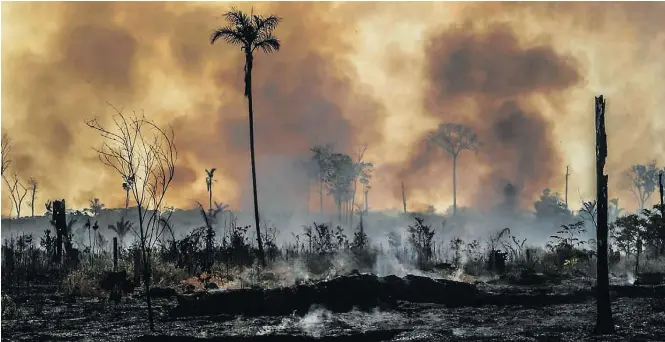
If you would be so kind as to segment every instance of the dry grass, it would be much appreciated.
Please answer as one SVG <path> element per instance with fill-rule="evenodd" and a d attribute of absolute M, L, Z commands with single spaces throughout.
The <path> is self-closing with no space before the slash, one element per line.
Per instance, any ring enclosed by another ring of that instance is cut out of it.
<path fill-rule="evenodd" d="M 105 296 L 104 291 L 99 287 L 99 282 L 103 276 L 99 269 L 91 268 L 80 268 L 75 269 L 68 273 L 63 280 L 60 286 L 60 291 L 67 295 L 71 295 L 89 297 L 96 297 L 101 298 Z"/>

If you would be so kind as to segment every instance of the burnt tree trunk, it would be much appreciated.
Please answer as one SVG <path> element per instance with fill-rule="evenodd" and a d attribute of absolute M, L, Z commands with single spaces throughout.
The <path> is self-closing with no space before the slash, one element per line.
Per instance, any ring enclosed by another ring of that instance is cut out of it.
<path fill-rule="evenodd" d="M 134 283 L 136 284 L 140 284 L 141 278 L 142 262 L 142 258 L 140 249 L 133 249 L 133 275 Z"/>
<path fill-rule="evenodd" d="M 595 98 L 596 153 L 597 202 L 597 319 L 595 329 L 595 333 L 600 334 L 609 334 L 614 332 L 614 327 L 610 302 L 609 288 L 608 255 L 608 176 L 604 174 L 604 169 L 607 156 L 607 138 L 605 128 L 605 101 L 602 95 Z"/>
<path fill-rule="evenodd" d="M 65 210 L 65 200 L 54 200 L 52 207 L 52 221 L 55 226 L 56 236 L 56 249 L 55 262 L 61 265 L 63 258 L 63 252 L 64 234 L 66 234 L 67 226 Z"/>
<path fill-rule="evenodd" d="M 635 274 L 636 276 L 639 272 L 640 256 L 642 252 L 643 244 L 642 246 L 642 241 L 640 237 L 637 238 L 636 247 L 636 257 Z"/>
<path fill-rule="evenodd" d="M 116 272 L 117 272 L 118 266 L 118 239 L 119 238 L 115 237 L 113 239 L 113 271 Z"/>
<path fill-rule="evenodd" d="M 661 237 L 665 238 L 665 207 L 664 200 L 665 202 L 664 193 L 664 175 L 662 171 L 659 175 L 659 188 L 660 200 L 661 222 Z M 661 256 L 665 251 L 665 244 L 661 242 L 661 251 L 660 249 Z"/>

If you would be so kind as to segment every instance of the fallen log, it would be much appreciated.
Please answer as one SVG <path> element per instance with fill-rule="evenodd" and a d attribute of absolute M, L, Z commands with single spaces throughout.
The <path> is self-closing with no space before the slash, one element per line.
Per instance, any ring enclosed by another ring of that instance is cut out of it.
<path fill-rule="evenodd" d="M 653 273 L 639 273 L 636 278 L 635 285 L 657 285 L 665 283 L 665 273 L 655 272 L 651 272 Z"/>
<path fill-rule="evenodd" d="M 367 274 L 360 274 L 340 277 L 310 285 L 299 285 L 283 288 L 262 290 L 252 289 L 226 290 L 178 296 L 178 304 L 170 313 L 174 316 L 184 316 L 225 314 L 255 316 L 260 315 L 273 316 L 288 315 L 294 312 L 305 314 L 313 304 L 319 304 L 334 312 L 347 312 L 355 308 L 364 310 L 395 305 L 399 301 L 436 303 L 451 306 L 459 306 L 472 305 L 477 297 L 477 289 L 473 284 L 410 275 L 403 278 L 395 276 L 380 277 Z"/>
<path fill-rule="evenodd" d="M 170 311 L 172 317 L 216 315 L 275 316 L 295 314 L 305 315 L 313 305 L 320 305 L 333 312 L 347 312 L 356 309 L 368 311 L 375 308 L 390 309 L 398 307 L 401 302 L 441 304 L 450 307 L 495 305 L 500 306 L 515 305 L 535 307 L 562 304 L 580 303 L 593 300 L 596 292 L 594 287 L 557 292 L 551 287 L 529 287 L 505 289 L 479 288 L 474 284 L 409 275 L 403 278 L 395 276 L 380 277 L 367 274 L 358 274 L 335 278 L 331 280 L 312 284 L 273 289 L 244 289 L 201 292 L 189 295 L 177 295 L 178 305 Z M 613 297 L 665 297 L 665 286 L 643 286 L 624 285 L 610 287 Z"/>

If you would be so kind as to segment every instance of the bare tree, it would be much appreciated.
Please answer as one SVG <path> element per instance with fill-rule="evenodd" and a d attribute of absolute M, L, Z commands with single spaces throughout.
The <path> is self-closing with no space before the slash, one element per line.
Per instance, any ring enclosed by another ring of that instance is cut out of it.
<path fill-rule="evenodd" d="M 11 180 L 7 179 L 3 174 L 2 177 L 8 187 L 10 196 L 14 207 L 16 211 L 16 218 L 20 217 L 21 210 L 23 202 L 28 193 L 28 188 L 21 182 L 19 177 L 17 174 L 13 174 Z"/>
<path fill-rule="evenodd" d="M 138 236 L 143 264 L 143 281 L 145 289 L 150 329 L 154 331 L 154 324 L 150 292 L 151 257 L 149 252 L 165 229 L 159 223 L 160 213 L 163 208 L 163 202 L 169 186 L 174 176 L 177 157 L 177 151 L 174 142 L 174 132 L 170 125 L 168 131 L 160 128 L 152 121 L 147 119 L 144 114 L 127 116 L 122 111 L 111 105 L 114 111 L 113 122 L 115 127 L 107 129 L 96 119 L 91 120 L 86 122 L 89 127 L 97 131 L 104 140 L 102 147 L 96 150 L 102 163 L 116 171 L 128 185 L 132 198 L 136 205 L 138 216 L 138 227 L 132 227 L 133 232 Z"/>
<path fill-rule="evenodd" d="M 34 177 L 31 177 L 28 181 L 29 189 L 31 193 L 31 201 L 27 203 L 31 209 L 31 216 L 34 217 L 35 215 L 35 211 L 34 213 L 35 208 L 35 204 L 36 194 L 38 187 L 39 183 L 37 181 Z"/>
<path fill-rule="evenodd" d="M 259 49 L 265 53 L 271 53 L 279 51 L 281 45 L 279 40 L 272 33 L 280 22 L 280 18 L 274 15 L 265 17 L 251 13 L 250 15 L 234 8 L 224 14 L 229 26 L 216 29 L 210 37 L 211 45 L 221 39 L 234 46 L 239 46 L 245 57 L 245 84 L 244 95 L 248 101 L 251 168 L 252 174 L 255 220 L 259 259 L 262 265 L 266 266 L 265 257 L 261 238 L 256 171 L 254 139 L 252 88 L 252 73 L 254 62 L 254 52 Z"/>
<path fill-rule="evenodd" d="M 656 189 L 658 182 L 658 169 L 656 166 L 656 161 L 653 161 L 648 164 L 642 165 L 638 164 L 634 165 L 630 169 L 625 172 L 625 176 L 630 180 L 630 190 L 634 195 L 638 202 L 639 207 L 638 213 L 642 213 L 648 200 Z"/>
<path fill-rule="evenodd" d="M 436 131 L 430 134 L 428 138 L 429 142 L 438 145 L 447 151 L 453 158 L 453 214 L 456 214 L 456 173 L 457 159 L 460 153 L 464 150 L 476 150 L 478 143 L 476 133 L 470 128 L 462 124 L 450 123 L 445 123 L 440 125 Z"/>
<path fill-rule="evenodd" d="M 3 177 L 6 170 L 7 170 L 12 160 L 9 158 L 9 154 L 11 151 L 12 146 L 11 145 L 11 140 L 7 134 L 3 132 L 1 138 L 1 143 L 0 141 L 1 149 L 1 174 Z"/>

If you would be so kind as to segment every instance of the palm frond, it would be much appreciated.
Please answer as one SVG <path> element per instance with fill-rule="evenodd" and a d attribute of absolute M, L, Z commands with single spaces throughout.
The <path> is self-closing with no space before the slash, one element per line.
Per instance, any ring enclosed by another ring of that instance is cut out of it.
<path fill-rule="evenodd" d="M 222 212 L 231 207 L 227 204 L 222 203 L 214 202 L 214 204 L 219 211 Z"/>
<path fill-rule="evenodd" d="M 259 32 L 269 32 L 275 29 L 282 19 L 274 15 L 271 15 L 267 17 L 263 17 L 258 15 L 253 16 L 254 21 L 254 25 Z"/>
<path fill-rule="evenodd" d="M 205 171 L 207 175 L 209 178 L 213 178 L 214 174 L 214 173 L 216 170 L 216 168 L 213 168 L 209 170 L 207 169 L 205 169 Z"/>
<path fill-rule="evenodd" d="M 199 204 L 200 209 L 200 213 L 203 219 L 204 219 L 205 225 L 206 227 L 210 227 L 210 220 L 208 216 L 208 214 L 201 203 L 197 201 L 198 206 Z"/>
<path fill-rule="evenodd" d="M 115 227 L 117 226 L 112 225 L 108 225 L 108 227 L 109 229 L 114 231 L 116 234 L 120 235 L 119 230 Z"/>
<path fill-rule="evenodd" d="M 259 41 L 254 44 L 254 49 L 260 48 L 262 50 L 266 53 L 270 53 L 274 52 L 279 51 L 281 45 L 279 39 L 274 36 L 270 33 L 269 33 L 263 35 Z"/>
<path fill-rule="evenodd" d="M 220 28 L 215 30 L 212 34 L 210 38 L 210 43 L 213 44 L 220 38 L 226 42 L 233 45 L 244 46 L 248 45 L 247 41 L 242 33 L 236 28 L 226 27 Z"/>
<path fill-rule="evenodd" d="M 245 27 L 251 25 L 251 21 L 249 16 L 245 13 L 239 10 L 235 7 L 232 7 L 231 10 L 224 13 L 223 17 L 234 26 L 241 26 Z"/>

